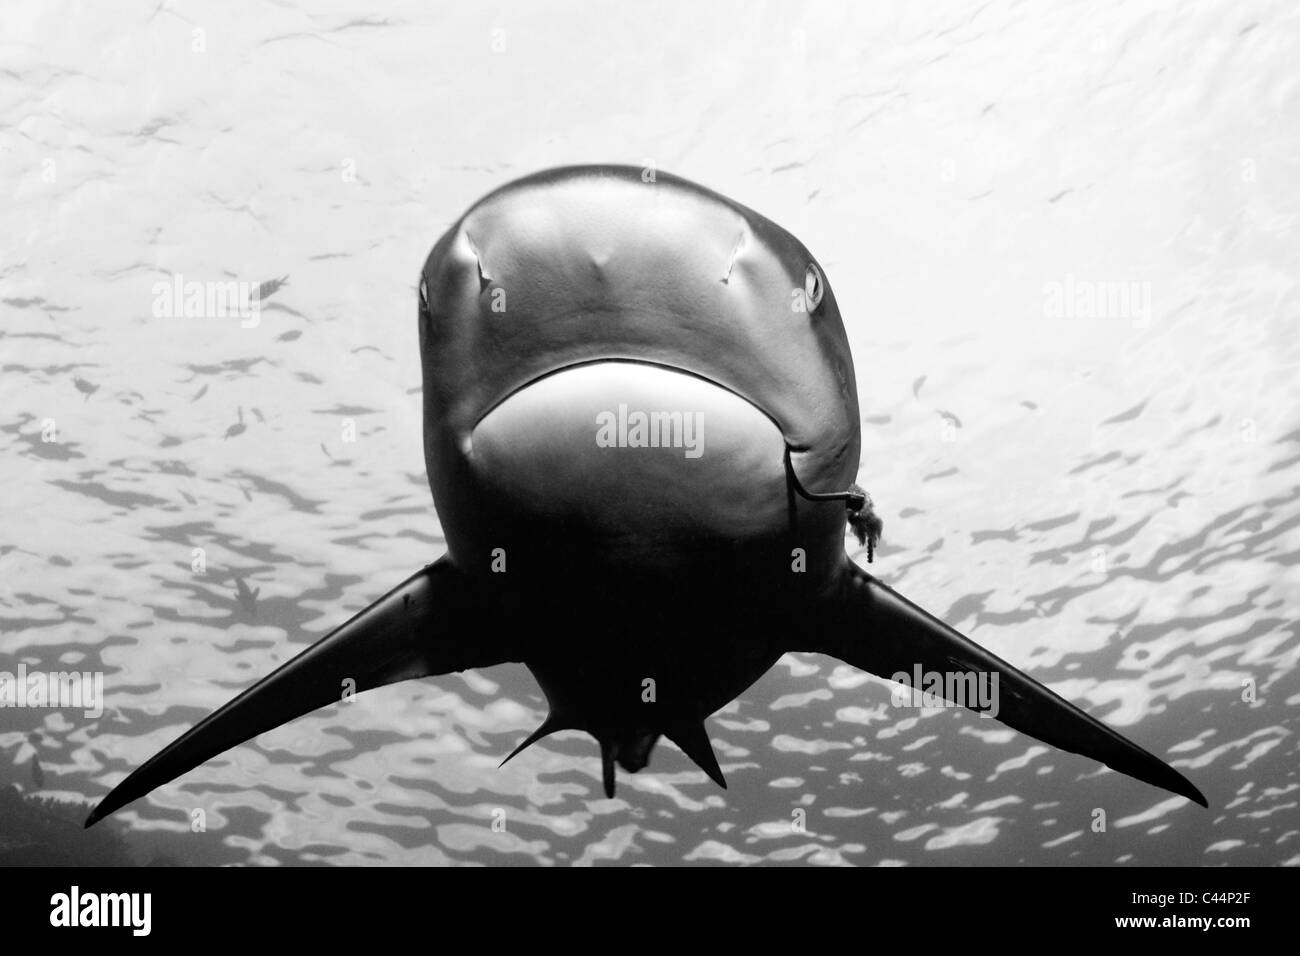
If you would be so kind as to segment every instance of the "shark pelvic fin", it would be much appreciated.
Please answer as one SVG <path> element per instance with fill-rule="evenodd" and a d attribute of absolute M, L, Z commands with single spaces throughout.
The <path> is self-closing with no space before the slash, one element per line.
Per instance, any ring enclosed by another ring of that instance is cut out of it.
<path fill-rule="evenodd" d="M 499 769 L 531 745 L 551 734 L 566 729 L 574 729 L 568 722 L 551 712 L 544 720 L 541 725 L 537 728 L 526 738 L 507 756 L 499 763 Z"/>
<path fill-rule="evenodd" d="M 702 723 L 682 723 L 666 730 L 665 735 L 674 743 L 717 784 L 723 789 L 727 788 L 725 778 L 718 763 L 705 727 Z"/>

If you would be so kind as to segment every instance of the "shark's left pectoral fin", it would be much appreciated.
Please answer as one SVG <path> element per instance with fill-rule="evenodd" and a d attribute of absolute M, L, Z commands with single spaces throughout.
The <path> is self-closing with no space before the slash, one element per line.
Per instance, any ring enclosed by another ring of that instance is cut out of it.
<path fill-rule="evenodd" d="M 516 659 L 502 628 L 484 627 L 485 610 L 465 577 L 445 558 L 423 569 L 192 728 L 125 778 L 91 813 L 85 824 L 89 825 L 230 748 L 314 710 L 338 702 L 353 694 L 400 681 L 496 664 Z"/>
<path fill-rule="evenodd" d="M 985 702 L 966 700 L 954 701 L 977 710 L 987 710 L 999 721 L 1049 745 L 1096 759 L 1115 770 L 1207 806 L 1206 798 L 1179 772 L 988 651 L 973 642 L 854 565 L 846 571 L 841 585 L 827 600 L 810 640 L 797 649 L 824 653 L 888 680 L 900 673 L 912 678 L 918 669 L 925 674 L 973 673 L 978 688 L 982 674 L 985 688 L 993 690 L 992 676 L 997 675 L 995 697 Z"/>

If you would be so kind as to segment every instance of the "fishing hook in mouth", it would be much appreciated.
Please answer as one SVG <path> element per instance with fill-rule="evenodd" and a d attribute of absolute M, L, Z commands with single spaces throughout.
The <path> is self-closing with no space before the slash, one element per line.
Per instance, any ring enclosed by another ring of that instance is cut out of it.
<path fill-rule="evenodd" d="M 868 563 L 874 562 L 874 552 L 883 531 L 883 520 L 875 514 L 873 500 L 867 492 L 856 484 L 852 484 L 848 490 L 841 492 L 821 493 L 811 492 L 803 487 L 794 469 L 791 457 L 791 448 L 787 442 L 784 449 L 784 463 L 788 479 L 795 492 L 807 501 L 844 501 L 847 512 L 847 521 L 861 545 L 866 545 Z"/>

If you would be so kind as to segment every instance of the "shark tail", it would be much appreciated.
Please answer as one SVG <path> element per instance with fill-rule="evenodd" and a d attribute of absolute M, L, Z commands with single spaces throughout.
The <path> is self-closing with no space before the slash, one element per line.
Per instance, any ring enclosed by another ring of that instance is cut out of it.
<path fill-rule="evenodd" d="M 614 743 L 607 738 L 599 739 L 601 749 L 603 790 L 607 798 L 613 798 L 615 794 L 615 769 L 616 749 Z"/>

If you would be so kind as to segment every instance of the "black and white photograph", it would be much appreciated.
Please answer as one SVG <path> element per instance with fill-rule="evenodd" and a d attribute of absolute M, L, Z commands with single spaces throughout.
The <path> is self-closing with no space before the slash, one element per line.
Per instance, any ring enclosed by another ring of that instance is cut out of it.
<path fill-rule="evenodd" d="M 0 165 L 4 180 L 0 311 L 0 867 L 101 868 L 776 867 L 1088 869 L 1220 872 L 1089 908 L 1090 919 L 1183 919 L 1234 927 L 1233 870 L 1300 866 L 1300 12 L 1289 2 L 470 2 L 16 2 L 0 12 Z M 66 880 L 37 923 L 147 928 L 139 905 L 112 906 L 85 882 Z"/>

